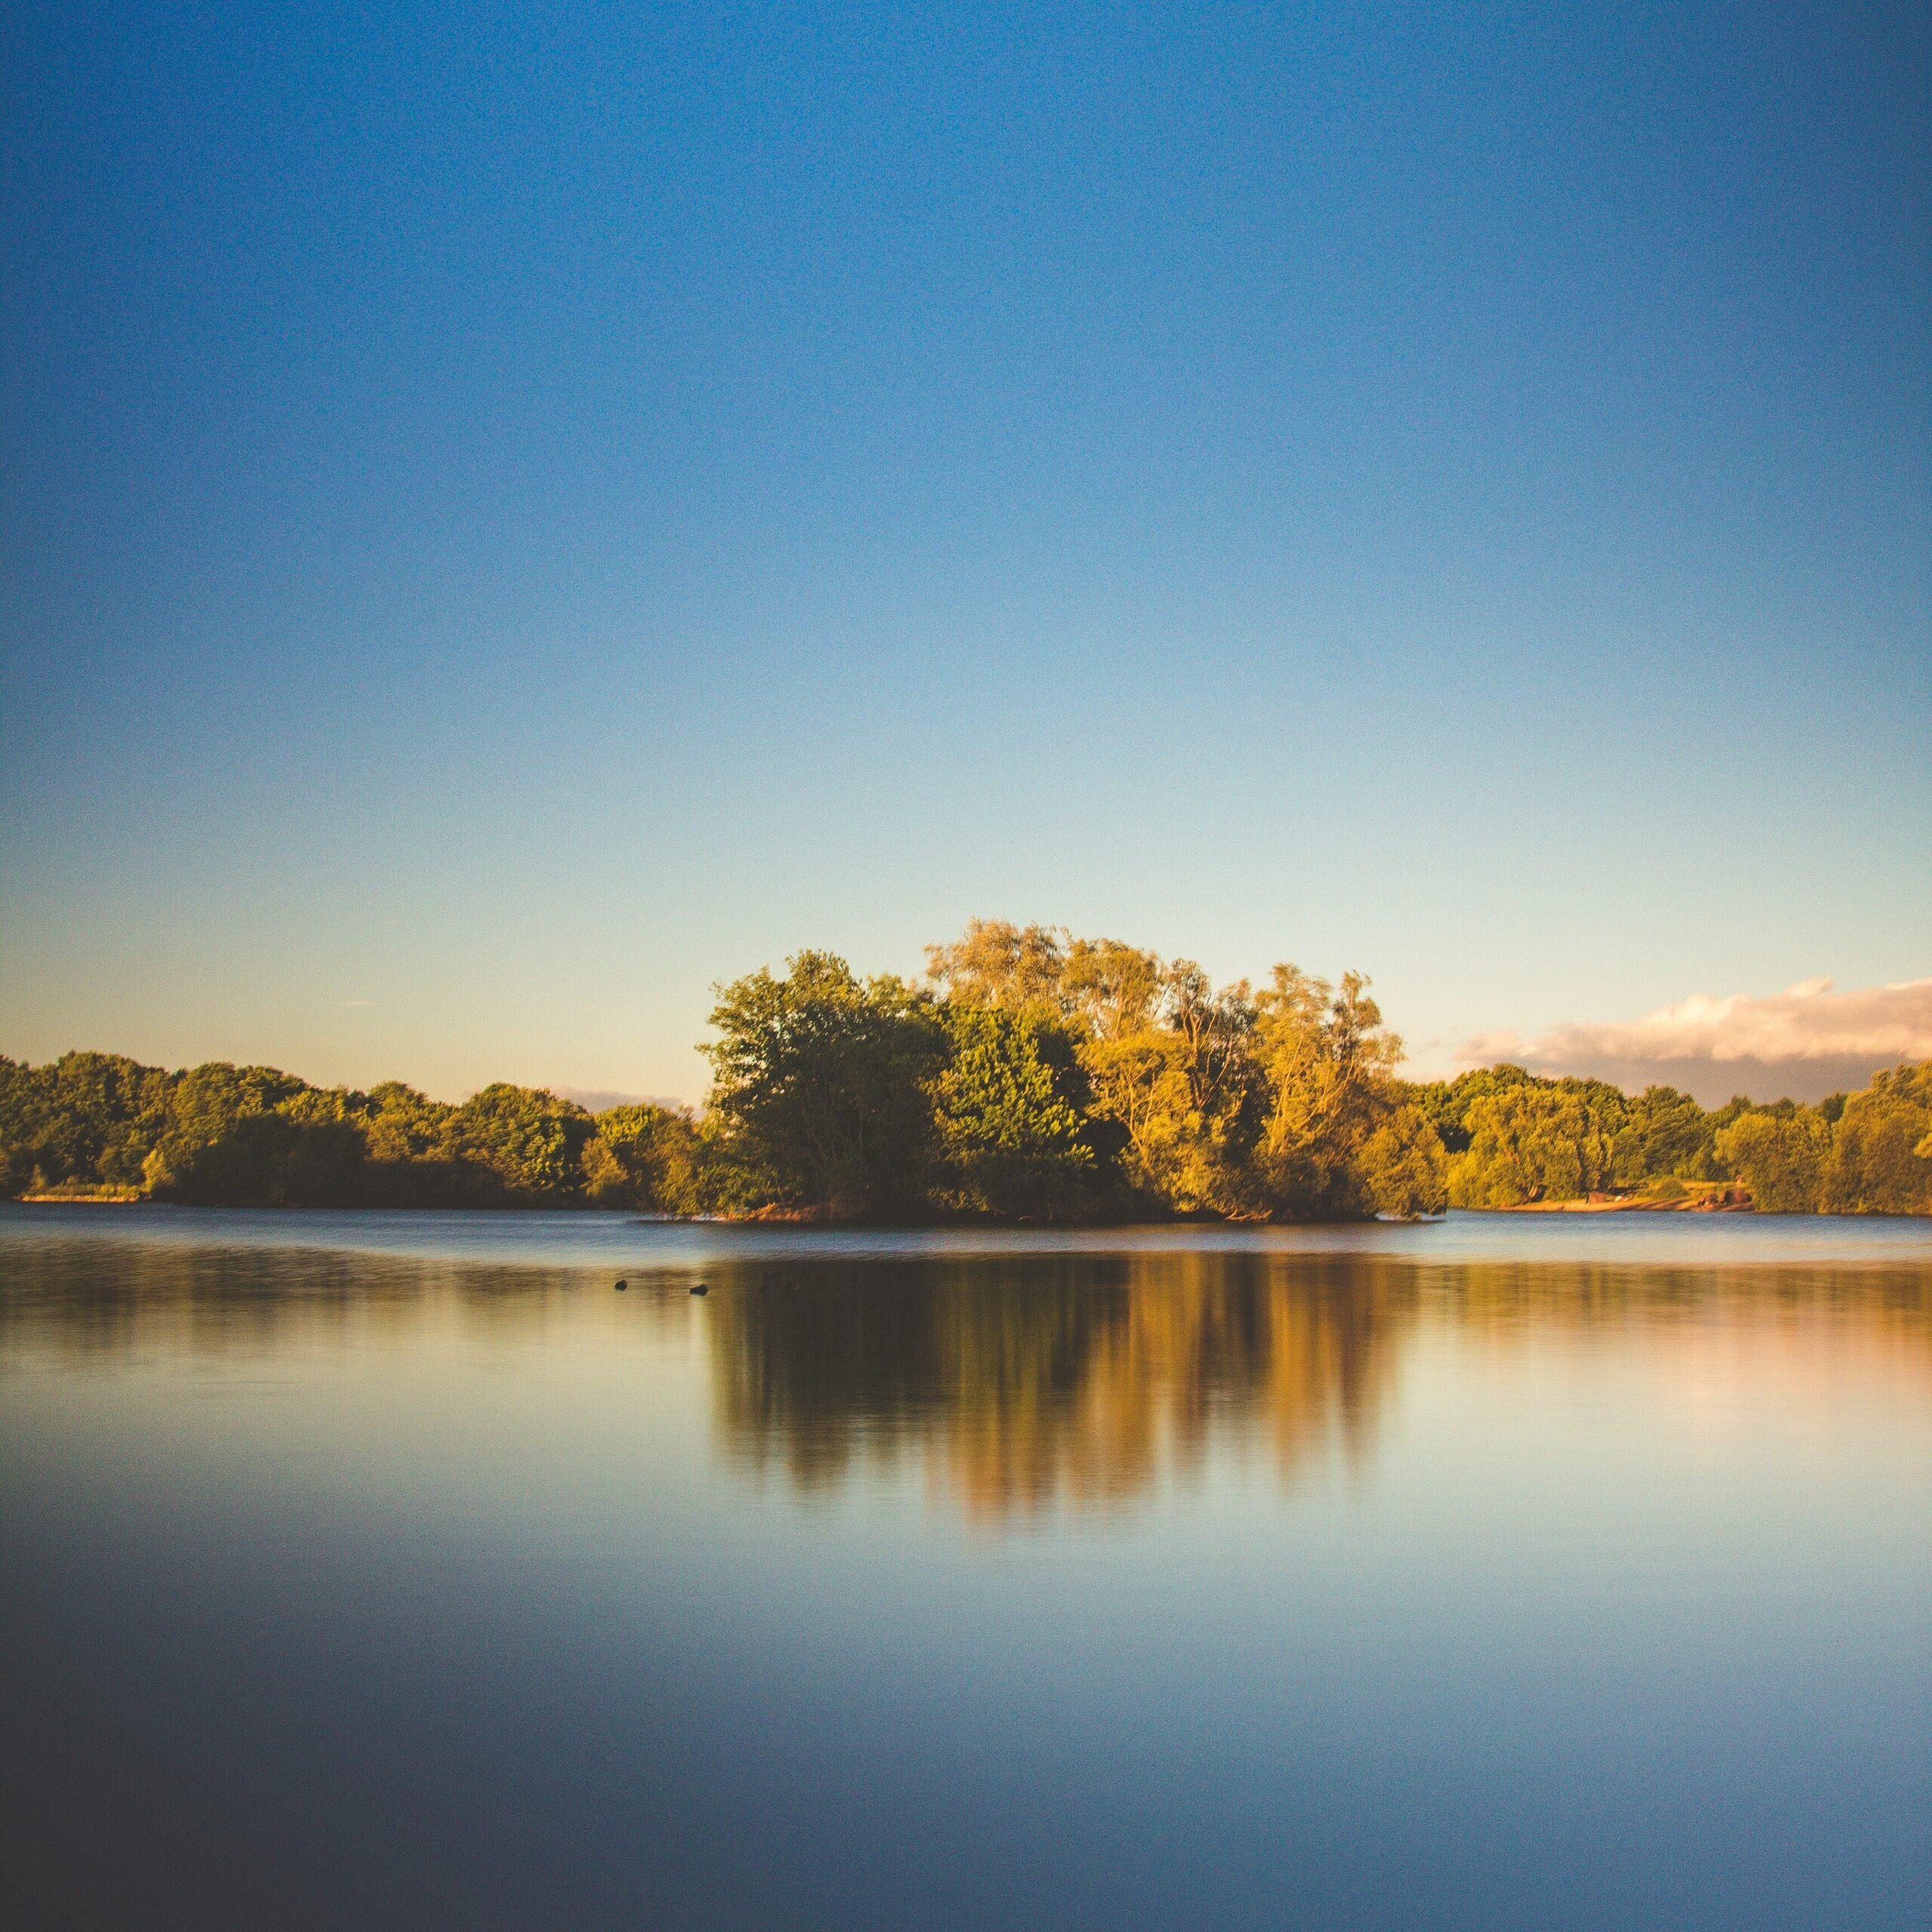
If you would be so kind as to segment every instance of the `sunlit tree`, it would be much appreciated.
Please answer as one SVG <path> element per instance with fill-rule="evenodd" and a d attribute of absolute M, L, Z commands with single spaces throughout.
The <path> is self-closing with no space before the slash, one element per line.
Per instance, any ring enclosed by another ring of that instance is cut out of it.
<path fill-rule="evenodd" d="M 1757 1211 L 1770 1213 L 1812 1213 L 1819 1208 L 1825 1168 L 1831 1152 L 1832 1129 L 1816 1109 L 1788 1106 L 1778 1109 L 1752 1109 L 1743 1112 L 1716 1133 L 1715 1142 L 1719 1156 L 1734 1176 L 1743 1183 Z"/>
<path fill-rule="evenodd" d="M 889 976 L 860 983 L 844 960 L 820 951 L 793 955 L 783 977 L 763 969 L 721 988 L 711 1020 L 720 1038 L 706 1049 L 715 1072 L 710 1107 L 738 1161 L 774 1204 L 844 1215 L 899 1212 L 919 1202 L 934 1132 L 927 1082 L 945 1060 L 946 1037 L 928 1000 Z"/>

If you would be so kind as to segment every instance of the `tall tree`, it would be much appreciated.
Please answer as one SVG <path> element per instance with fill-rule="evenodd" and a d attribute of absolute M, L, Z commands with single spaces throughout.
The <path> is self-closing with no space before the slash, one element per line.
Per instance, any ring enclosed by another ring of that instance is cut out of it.
<path fill-rule="evenodd" d="M 1122 1137 L 1121 1162 L 1130 1183 L 1144 1195 L 1183 1212 L 1240 1213 L 1248 1204 L 1247 1133 L 1256 1089 L 1250 1044 L 1255 1017 L 1244 983 L 1217 991 L 1198 965 L 1184 959 L 1167 964 L 1150 952 L 1106 940 L 1074 941 L 1068 949 L 1062 990 L 1066 1006 L 1083 1034 L 1079 1056 L 1091 1085 L 1094 1112 L 1116 1125 Z"/>
<path fill-rule="evenodd" d="M 1717 1132 L 1715 1143 L 1720 1158 L 1748 1190 L 1754 1208 L 1766 1213 L 1814 1213 L 1818 1210 L 1826 1164 L 1831 1153 L 1832 1128 L 1814 1109 L 1789 1106 L 1746 1111 Z"/>
<path fill-rule="evenodd" d="M 1542 1201 L 1576 1198 L 1609 1184 L 1613 1161 L 1613 1130 L 1579 1083 L 1509 1086 L 1474 1104 L 1468 1116 L 1471 1145 L 1449 1164 L 1449 1200 L 1465 1208 L 1502 1208 Z"/>
<path fill-rule="evenodd" d="M 810 950 L 792 956 L 783 978 L 764 969 L 721 988 L 711 1022 L 721 1037 L 706 1050 L 715 1069 L 711 1106 L 736 1153 L 774 1204 L 847 1216 L 904 1211 L 918 1202 L 931 1149 L 932 1119 L 926 1084 L 945 1058 L 945 1038 L 929 1001 L 890 976 L 860 983 L 842 958 Z"/>
<path fill-rule="evenodd" d="M 1263 1188 L 1272 1204 L 1289 1212 L 1322 1214 L 1360 1211 L 1355 1163 L 1362 1146 L 1397 1104 L 1393 1072 L 1402 1053 L 1399 1038 L 1384 1028 L 1366 977 L 1351 971 L 1337 987 L 1288 964 L 1276 965 L 1269 985 L 1255 999 L 1254 1051 L 1266 1090 L 1266 1109 L 1256 1161 Z"/>
<path fill-rule="evenodd" d="M 1063 988 L 1067 937 L 1063 929 L 975 918 L 969 921 L 959 940 L 926 947 L 929 980 L 943 1000 L 967 1005 L 1066 1011 Z"/>
<path fill-rule="evenodd" d="M 1082 1134 L 1072 1059 L 1057 1023 L 1035 1006 L 1017 1011 L 1000 1004 L 948 1004 L 940 1009 L 949 1050 L 946 1063 L 931 1084 L 937 1134 L 936 1188 L 944 1205 L 957 1211 L 1047 1220 L 1089 1208 L 1094 1195 L 1095 1159 Z"/>
<path fill-rule="evenodd" d="M 366 1097 L 344 1089 L 320 1090 L 276 1069 L 209 1063 L 184 1072 L 171 1088 L 165 1127 L 143 1163 L 144 1184 L 158 1198 L 206 1205 L 347 1206 L 367 1198 L 367 1146 L 363 1123 L 369 1106 Z"/>
<path fill-rule="evenodd" d="M 1823 1180 L 1822 1204 L 1828 1212 L 1924 1214 L 1932 1211 L 1932 1161 L 1918 1149 L 1932 1131 L 1932 1061 L 1881 1071 L 1863 1091 L 1849 1097 L 1835 1130 Z"/>
<path fill-rule="evenodd" d="M 1447 1160 L 1440 1137 L 1426 1111 L 1409 1103 L 1398 1109 L 1367 1138 L 1356 1161 L 1360 1193 L 1374 1213 L 1404 1220 L 1439 1214 L 1447 1203 Z"/>

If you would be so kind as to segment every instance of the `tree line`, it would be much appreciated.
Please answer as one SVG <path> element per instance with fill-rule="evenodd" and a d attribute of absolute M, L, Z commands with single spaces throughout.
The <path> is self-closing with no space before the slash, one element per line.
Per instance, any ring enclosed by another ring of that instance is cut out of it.
<path fill-rule="evenodd" d="M 718 989 L 710 1096 L 702 1112 L 641 1104 L 592 1112 L 547 1091 L 497 1082 L 451 1106 L 393 1081 L 367 1091 L 316 1088 L 278 1070 L 217 1063 L 174 1072 L 108 1054 L 76 1052 L 35 1068 L 0 1058 L 0 1186 L 8 1195 L 114 1192 L 201 1204 L 443 1206 L 587 1205 L 650 1211 L 854 1220 L 1342 1219 L 1521 1205 L 1603 1193 L 1682 1194 L 1709 1183 L 1740 1182 L 1766 1211 L 1932 1213 L 1932 1061 L 1879 1073 L 1866 1091 L 1812 1106 L 1736 1100 L 1713 1111 L 1664 1086 L 1632 1096 L 1600 1081 L 1545 1078 L 1503 1065 L 1425 1084 L 1398 1078 L 1401 1048 L 1358 973 L 1333 983 L 1281 964 L 1263 984 L 1217 986 L 1195 963 L 1053 928 L 974 921 L 956 942 L 929 948 L 924 978 L 858 977 L 834 954 L 808 951 Z"/>

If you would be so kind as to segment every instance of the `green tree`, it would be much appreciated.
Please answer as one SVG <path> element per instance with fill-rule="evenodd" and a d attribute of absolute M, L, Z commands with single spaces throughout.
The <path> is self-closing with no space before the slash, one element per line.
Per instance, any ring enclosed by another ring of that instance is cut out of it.
<path fill-rule="evenodd" d="M 1614 1134 L 1613 1173 L 1617 1186 L 1633 1188 L 1652 1178 L 1670 1177 L 1700 1180 L 1712 1179 L 1715 1131 L 1712 1120 L 1692 1097 L 1669 1087 L 1652 1085 L 1632 1100 L 1617 1096 L 1626 1118 Z"/>
<path fill-rule="evenodd" d="M 160 1198 L 201 1204 L 269 1205 L 287 1203 L 291 1170 L 298 1168 L 301 1128 L 277 1113 L 281 1105 L 303 1090 L 306 1083 L 276 1069 L 209 1062 L 185 1072 L 174 1087 L 165 1128 L 143 1161 L 143 1178 L 150 1192 Z M 339 1141 L 333 1152 L 345 1152 Z"/>
<path fill-rule="evenodd" d="M 1001 1007 L 1018 1011 L 1036 1008 L 1066 1014 L 1069 1010 L 1065 983 L 1068 937 L 1063 931 L 1035 924 L 1021 928 L 1008 922 L 973 919 L 957 942 L 926 947 L 929 980 L 943 999 L 963 1005 Z"/>
<path fill-rule="evenodd" d="M 1112 1135 L 1108 1149 L 1128 1190 L 1150 1204 L 1168 1197 L 1163 1185 L 1169 1147 L 1187 1104 L 1186 1077 L 1177 1063 L 1176 1042 L 1159 1023 L 1162 965 L 1154 955 L 1118 941 L 1081 940 L 1067 947 L 1059 1000 L 1076 1032 L 1079 1063 L 1088 1082 L 1091 1115 Z"/>
<path fill-rule="evenodd" d="M 481 1171 L 507 1199 L 533 1204 L 562 1204 L 576 1197 L 583 1179 L 579 1157 L 595 1131 L 590 1115 L 583 1109 L 548 1091 L 494 1082 L 481 1089 L 453 1111 L 445 1128 L 445 1145 L 455 1158 Z"/>
<path fill-rule="evenodd" d="M 1186 1106 L 1176 1140 L 1170 1192 L 1186 1205 L 1224 1214 L 1259 1212 L 1262 1205 L 1255 1184 L 1252 1149 L 1266 1104 L 1265 1080 L 1255 1051 L 1259 1014 L 1246 980 L 1217 989 L 1198 964 L 1180 959 L 1168 968 L 1164 977 L 1165 1023 L 1178 1044 L 1178 1066 L 1186 1084 Z"/>
<path fill-rule="evenodd" d="M 38 1138 L 39 1096 L 32 1069 L 0 1054 L 0 1193 L 11 1199 L 31 1185 L 32 1169 L 29 1151 Z"/>
<path fill-rule="evenodd" d="M 45 1069 L 60 1167 L 67 1177 L 102 1185 L 138 1186 L 145 1158 L 164 1129 L 173 1084 L 168 1073 L 118 1054 L 74 1051 Z"/>
<path fill-rule="evenodd" d="M 1919 1150 L 1932 1129 L 1932 1060 L 1879 1072 L 1866 1090 L 1848 1097 L 1834 1131 L 1821 1188 L 1822 1205 L 1830 1213 L 1932 1214 L 1932 1161 Z"/>
<path fill-rule="evenodd" d="M 503 1198 L 503 1184 L 494 1170 L 466 1157 L 453 1126 L 458 1109 L 447 1103 L 435 1101 L 401 1081 L 383 1081 L 365 1095 L 353 1096 L 353 1112 L 365 1137 L 368 1156 L 364 1176 L 364 1198 L 368 1204 L 393 1207 L 459 1207 L 491 1204 Z"/>
<path fill-rule="evenodd" d="M 418 1091 L 398 1081 L 383 1081 L 368 1092 L 365 1129 L 371 1160 L 393 1165 L 441 1161 L 447 1157 L 450 1122 L 457 1109 L 445 1103 L 432 1101 Z"/>
<path fill-rule="evenodd" d="M 1066 948 L 1059 995 L 1064 1010 L 1078 1021 L 1089 1038 L 1104 1041 L 1124 1040 L 1158 1026 L 1164 970 L 1157 955 L 1115 940 L 1075 940 Z"/>
<path fill-rule="evenodd" d="M 1412 1103 L 1400 1107 L 1364 1141 L 1356 1163 L 1358 1189 L 1375 1214 L 1404 1219 L 1440 1213 L 1447 1204 L 1447 1159 L 1439 1135 L 1426 1111 Z"/>
<path fill-rule="evenodd" d="M 1079 1035 L 1078 1058 L 1090 1086 L 1092 1113 L 1117 1129 L 1118 1162 L 1130 1187 L 1145 1198 L 1180 1212 L 1241 1212 L 1253 1189 L 1247 1168 L 1258 1086 L 1252 1054 L 1254 1010 L 1244 983 L 1217 991 L 1199 966 L 1183 959 L 1167 964 L 1151 952 L 1107 940 L 1073 941 L 1067 950 L 1061 998 Z"/>
<path fill-rule="evenodd" d="M 1744 1115 L 1758 1110 L 1755 1103 L 1745 1096 L 1734 1096 L 1721 1106 L 1706 1115 L 1711 1139 L 1710 1151 L 1707 1157 L 1708 1172 L 1703 1177 L 1717 1180 L 1727 1180 L 1738 1177 L 1728 1164 L 1721 1150 L 1721 1131 Z M 1820 1109 L 1828 1120 L 1835 1116 Z"/>
<path fill-rule="evenodd" d="M 1505 1062 L 1484 1068 L 1469 1069 L 1451 1081 L 1412 1084 L 1403 1089 L 1407 1100 L 1422 1108 L 1435 1126 L 1447 1152 L 1453 1155 L 1466 1151 L 1471 1140 L 1467 1116 L 1475 1103 L 1510 1088 L 1541 1084 L 1524 1068 Z"/>
<path fill-rule="evenodd" d="M 645 1211 L 686 1214 L 702 1211 L 703 1204 L 698 1134 L 694 1118 L 685 1111 L 647 1103 L 612 1108 L 595 1116 L 596 1136 L 584 1146 L 582 1158 L 586 1199 L 598 1206 L 632 1208 Z"/>
<path fill-rule="evenodd" d="M 1832 1128 L 1815 1109 L 1788 1105 L 1779 1109 L 1753 1109 L 1740 1113 L 1716 1132 L 1716 1149 L 1721 1162 L 1745 1185 L 1756 1211 L 1768 1213 L 1812 1213 L 1818 1210 L 1825 1165 L 1831 1150 Z"/>
<path fill-rule="evenodd" d="M 774 1205 L 823 1211 L 838 1217 L 904 1213 L 921 1204 L 934 1128 L 926 1084 L 945 1058 L 946 1040 L 930 1001 L 888 976 L 860 984 L 842 958 L 809 950 L 792 956 L 782 978 L 764 969 L 721 988 L 711 1021 L 721 1038 L 706 1049 L 715 1072 L 710 1109 L 749 1186 Z"/>
<path fill-rule="evenodd" d="M 10 1195 L 32 1186 L 139 1186 L 144 1161 L 164 1128 L 172 1079 L 166 1072 L 116 1054 L 74 1051 L 36 1069 L 0 1058 L 0 1180 Z"/>
<path fill-rule="evenodd" d="M 1284 964 L 1275 968 L 1271 983 L 1257 998 L 1254 1048 L 1265 1088 L 1266 1111 L 1260 1134 L 1257 1165 L 1270 1203 L 1291 1212 L 1322 1214 L 1360 1213 L 1366 1205 L 1358 1185 L 1357 1158 L 1364 1145 L 1398 1103 L 1392 1072 L 1402 1053 L 1399 1038 L 1386 1029 L 1364 975 L 1346 974 L 1338 988 Z"/>
<path fill-rule="evenodd" d="M 1577 1198 L 1604 1186 L 1611 1178 L 1613 1157 L 1613 1131 L 1579 1084 L 1573 1086 L 1531 1084 L 1508 1086 L 1474 1103 L 1466 1117 L 1471 1144 L 1449 1163 L 1449 1200 L 1459 1208 L 1491 1208 Z"/>
<path fill-rule="evenodd" d="M 1035 1003 L 1023 1007 L 948 1002 L 940 1009 L 950 1053 L 930 1088 L 937 1131 L 937 1189 L 942 1202 L 952 1210 L 1025 1218 L 1050 1218 L 1087 1207 L 1094 1195 L 1094 1152 L 1082 1137 L 1081 1114 L 1066 1091 L 1075 1072 L 1064 1033 Z"/>
<path fill-rule="evenodd" d="M 352 1204 L 366 1198 L 365 1097 L 343 1090 L 318 1090 L 278 1069 L 211 1062 L 183 1074 L 172 1088 L 165 1127 L 143 1164 L 149 1191 L 158 1198 L 204 1205 L 306 1206 Z"/>

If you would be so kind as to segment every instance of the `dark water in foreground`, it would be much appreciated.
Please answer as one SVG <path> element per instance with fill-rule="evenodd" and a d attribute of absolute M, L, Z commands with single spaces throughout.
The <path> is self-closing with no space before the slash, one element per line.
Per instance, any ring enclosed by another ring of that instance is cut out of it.
<path fill-rule="evenodd" d="M 1922 1927 L 1932 1924 L 1932 1227 L 1908 1223 L 1469 1217 L 1413 1230 L 857 1238 L 626 1224 L 615 1217 L 297 1215 L 0 1209 L 0 1758 L 8 1918 L 25 1925 L 735 1927 Z"/>

